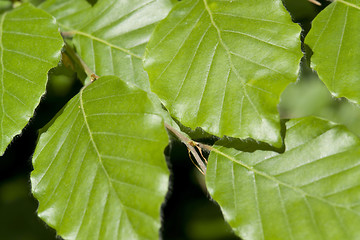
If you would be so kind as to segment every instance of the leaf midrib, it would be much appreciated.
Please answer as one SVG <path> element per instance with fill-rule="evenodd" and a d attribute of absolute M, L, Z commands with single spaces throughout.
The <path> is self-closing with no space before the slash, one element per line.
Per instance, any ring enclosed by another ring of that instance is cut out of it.
<path fill-rule="evenodd" d="M 98 157 L 99 163 L 100 164 L 102 169 L 105 174 L 109 184 L 110 188 L 112 189 L 116 196 L 122 208 L 122 212 L 126 215 L 127 220 L 132 228 L 134 233 L 134 234 L 139 235 L 130 219 L 128 214 L 126 210 L 131 210 L 143 215 L 144 215 L 153 220 L 157 220 L 155 218 L 147 213 L 140 210 L 124 204 L 121 200 L 121 199 L 112 182 L 117 180 L 110 177 L 110 176 L 103 163 L 103 159 L 98 149 L 94 139 L 93 134 L 90 128 L 89 124 L 87 120 L 87 116 L 85 112 L 83 97 L 83 91 L 90 85 L 86 85 L 80 90 L 79 97 L 79 101 L 80 107 L 84 121 L 86 127 L 89 135 L 90 141 Z M 144 239 L 145 239 L 144 236 L 140 236 Z M 123 182 L 127 185 L 129 183 Z M 137 187 L 142 187 L 134 185 Z"/>
<path fill-rule="evenodd" d="M 118 199 L 122 207 L 122 212 L 125 214 L 128 221 L 134 232 L 135 234 L 136 232 L 130 220 L 129 219 L 127 212 L 125 210 L 127 207 L 122 202 L 117 192 L 112 183 L 111 177 L 109 175 L 103 163 L 101 155 L 94 140 L 93 135 L 90 129 L 89 123 L 88 123 L 84 107 L 83 100 L 83 92 L 86 87 L 86 86 L 80 90 L 79 99 L 80 103 L 80 107 L 89 136 L 94 149 L 98 157 L 99 162 L 103 171 L 105 174 L 108 181 L 110 187 L 114 192 Z"/>
<path fill-rule="evenodd" d="M 245 87 L 246 84 L 243 78 L 240 77 L 239 74 L 232 61 L 231 54 L 231 52 L 228 47 L 224 42 L 221 35 L 221 31 L 219 27 L 217 25 L 214 20 L 213 15 L 208 5 L 207 0 L 202 0 L 204 4 L 205 8 L 209 15 L 210 20 L 212 25 L 216 29 L 220 44 L 222 45 L 226 52 L 227 57 L 228 55 L 228 60 L 230 64 L 231 70 L 232 68 L 234 72 L 238 79 L 240 80 L 242 89 L 243 89 L 244 94 L 255 111 L 261 119 L 265 119 L 264 118 L 255 105 L 247 92 L 246 85 Z"/>
<path fill-rule="evenodd" d="M 82 88 L 80 92 L 79 100 L 80 102 L 80 108 L 82 112 L 82 115 L 86 126 L 90 139 L 91 142 L 98 157 L 99 161 L 100 164 L 109 182 L 109 184 L 115 191 L 115 189 L 112 184 L 110 179 L 111 179 L 106 170 L 102 161 L 102 158 L 100 153 L 94 140 L 92 132 L 91 132 L 84 108 L 83 101 L 83 92 L 85 88 Z M 119 200 L 120 202 L 120 197 Z"/>
<path fill-rule="evenodd" d="M 1 57 L 0 55 L 1 73 L 1 79 L 0 77 L 1 85 L 1 104 L 2 108 L 1 121 L 1 127 L 0 125 L 1 131 L 1 143 L 0 147 L 1 151 L 3 149 L 4 141 L 4 136 L 3 125 L 5 109 L 4 108 L 4 90 L 5 92 L 4 83 L 4 72 L 3 53 L 3 48 L 4 50 L 3 43 L 3 26 L 5 17 L 7 14 L 8 13 L 4 13 L 1 18 L 0 27 L 0 51 Z"/>
<path fill-rule="evenodd" d="M 349 207 L 345 205 L 339 204 L 334 203 L 330 201 L 315 195 L 310 194 L 301 189 L 295 187 L 282 181 L 281 181 L 274 177 L 270 175 L 251 166 L 250 166 L 243 162 L 234 158 L 234 157 L 230 156 L 227 154 L 216 148 L 213 148 L 210 150 L 230 160 L 236 164 L 238 164 L 250 171 L 278 184 L 278 185 L 282 185 L 293 190 L 294 191 L 302 195 L 303 196 L 308 196 L 312 198 L 316 199 L 329 205 L 333 207 L 343 208 L 356 214 L 356 215 L 360 215 L 358 212 Z"/>
<path fill-rule="evenodd" d="M 337 72 L 338 65 L 341 52 L 343 46 L 343 42 L 345 33 L 346 26 L 347 24 L 349 8 L 346 8 L 346 12 L 344 17 L 345 21 L 343 26 L 342 27 L 342 32 L 341 34 L 339 46 L 335 62 L 335 64 L 333 72 L 333 77 L 331 81 L 331 86 L 334 92 L 335 91 L 336 91 L 335 81 L 335 77 Z"/>
<path fill-rule="evenodd" d="M 335 1 L 351 7 L 355 9 L 360 10 L 360 6 L 358 6 L 352 3 L 346 2 L 348 1 L 340 0 L 335 0 Z"/>

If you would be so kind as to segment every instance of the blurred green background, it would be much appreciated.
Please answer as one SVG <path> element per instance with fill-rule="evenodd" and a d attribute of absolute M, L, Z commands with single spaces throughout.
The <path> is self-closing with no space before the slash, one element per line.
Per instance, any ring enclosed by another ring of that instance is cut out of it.
<path fill-rule="evenodd" d="M 64 105 L 67 101 L 79 91 L 82 85 L 75 71 L 75 67 L 64 58 L 64 62 L 49 72 L 49 80 L 46 92 L 32 119 L 19 136 L 16 136 L 0 160 L 0 227 L 1 239 L 12 240 L 42 240 L 59 239 L 54 230 L 47 226 L 36 216 L 37 202 L 31 195 L 29 178 L 32 168 L 31 159 L 38 136 L 39 130 L 47 124 Z M 175 240 L 227 240 L 238 239 L 232 232 L 228 224 L 224 222 L 222 215 L 218 206 L 210 197 L 206 190 L 204 178 L 191 163 L 185 146 L 175 140 L 164 150 L 168 165 L 172 172 L 170 189 L 162 208 L 162 221 L 161 238 Z M 334 99 L 309 66 L 311 51 L 304 45 L 302 50 L 306 53 L 301 63 L 301 69 L 298 81 L 290 85 L 283 94 L 279 106 L 280 116 L 285 119 L 313 115 L 320 116 L 345 125 L 360 136 L 359 122 L 360 118 L 360 111 L 357 106 L 342 99 Z M 284 4 L 290 12 L 294 22 L 299 23 L 303 28 L 302 40 L 310 29 L 312 19 L 330 2 L 322 1 L 323 7 L 316 6 L 306 0 L 284 0 Z M 1 0 L 0 5 L 0 13 L 12 8 L 15 2 L 8 0 Z M 26 0 L 38 5 L 43 0 Z M 93 4 L 97 1 L 88 1 Z"/>

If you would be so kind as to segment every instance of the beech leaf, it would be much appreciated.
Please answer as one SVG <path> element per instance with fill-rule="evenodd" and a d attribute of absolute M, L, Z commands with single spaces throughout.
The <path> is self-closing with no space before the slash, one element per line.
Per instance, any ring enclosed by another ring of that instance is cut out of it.
<path fill-rule="evenodd" d="M 60 59 L 60 55 L 63 42 L 58 30 L 56 23 L 53 17 L 41 10 L 35 8 L 28 4 L 22 4 L 22 6 L 1 15 L 0 26 L 0 108 L 0 155 L 3 154 L 7 146 L 15 135 L 19 134 L 28 122 L 46 89 L 47 78 L 47 74 L 50 69 L 56 66 Z"/>
<path fill-rule="evenodd" d="M 326 85 L 335 97 L 345 97 L 354 102 L 360 104 L 360 44 L 360 30 L 359 26 L 360 18 L 360 0 L 336 0 L 323 10 L 314 20 L 312 24 L 312 28 L 304 41 L 312 48 L 314 53 L 311 58 L 312 66 L 317 72 L 320 78 Z"/>
<path fill-rule="evenodd" d="M 353 240 L 358 239 L 360 232 L 360 189 L 359 185 L 360 177 L 360 139 L 343 126 L 334 124 L 317 118 L 310 117 L 288 121 L 285 142 L 286 150 L 283 154 L 267 151 L 257 151 L 253 153 L 248 153 L 222 147 L 217 147 L 211 152 L 206 177 L 207 186 L 211 195 L 220 205 L 225 218 L 234 230 L 236 234 L 246 240 L 281 239 L 304 240 L 315 240 L 322 239 L 333 240 L 342 239 Z"/>
<path fill-rule="evenodd" d="M 92 71 L 100 76 L 109 75 L 115 75 L 126 81 L 134 83 L 141 88 L 145 90 L 149 90 L 149 85 L 147 73 L 143 70 L 143 56 L 145 51 L 145 47 L 156 24 L 166 16 L 170 10 L 173 4 L 171 0 L 139 0 L 129 1 L 107 0 L 98 0 L 93 7 L 84 0 L 77 0 L 75 4 L 73 0 L 53 0 L 55 1 L 45 2 L 41 7 L 56 17 L 63 31 L 75 35 L 73 41 L 80 56 Z"/>
<path fill-rule="evenodd" d="M 38 215 L 48 224 L 57 230 L 58 234 L 67 239 L 97 239 L 157 239 L 160 226 L 160 207 L 167 191 L 169 175 L 163 153 L 164 149 L 168 143 L 168 137 L 163 124 L 161 107 L 153 104 L 146 92 L 113 76 L 100 78 L 85 88 L 68 103 L 62 113 L 48 130 L 42 134 L 34 154 L 33 160 L 34 170 L 31 175 L 32 189 L 34 195 L 39 201 Z"/>
<path fill-rule="evenodd" d="M 145 68 L 149 75 L 152 92 L 156 93 L 172 115 L 184 125 L 193 129 L 200 126 L 207 132 L 220 137 L 224 135 L 241 138 L 252 138 L 270 143 L 277 146 L 281 145 L 279 116 L 277 108 L 281 93 L 289 83 L 296 80 L 299 62 L 302 55 L 300 48 L 300 27 L 291 21 L 290 15 L 286 11 L 280 0 L 234 1 L 200 0 L 181 1 L 156 28 L 147 47 L 145 58 Z"/>

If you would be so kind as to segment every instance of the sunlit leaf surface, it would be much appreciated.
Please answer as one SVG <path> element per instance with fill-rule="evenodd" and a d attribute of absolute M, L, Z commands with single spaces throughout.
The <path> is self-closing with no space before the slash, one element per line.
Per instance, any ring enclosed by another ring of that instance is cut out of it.
<path fill-rule="evenodd" d="M 1 15 L 0 24 L 0 130 L 0 154 L 1 156 L 13 137 L 21 132 L 29 120 L 40 101 L 41 96 L 45 93 L 47 78 L 47 72 L 52 68 L 56 66 L 60 58 L 60 52 L 63 42 L 54 19 L 48 14 L 27 4 L 23 4 L 22 6 Z"/>
<path fill-rule="evenodd" d="M 71 1 L 55 0 L 53 1 L 45 2 L 41 7 L 56 17 L 63 31 L 67 32 L 75 35 L 73 40 L 78 53 L 88 66 L 99 76 L 110 75 L 115 75 L 126 81 L 132 82 L 143 89 L 149 90 L 149 86 L 147 73 L 143 69 L 142 63 L 145 47 L 156 24 L 167 15 L 173 4 L 171 0 L 134 0 L 130 1 L 108 0 L 98 0 L 93 7 L 84 0 Z"/>
<path fill-rule="evenodd" d="M 165 20 L 158 25 L 147 47 L 147 52 L 145 58 L 145 68 L 149 74 L 152 90 L 157 94 L 173 116 L 186 126 L 193 128 L 202 127 L 205 131 L 218 136 L 227 135 L 233 137 L 245 138 L 249 137 L 276 145 L 281 145 L 279 115 L 277 110 L 280 94 L 289 83 L 296 80 L 299 61 L 302 55 L 300 48 L 300 27 L 292 22 L 280 0 L 236 1 L 194 0 L 179 2 Z"/>
<path fill-rule="evenodd" d="M 211 195 L 220 205 L 225 218 L 233 228 L 236 234 L 247 240 L 275 239 L 310 240 L 326 239 L 331 240 L 343 239 L 352 240 L 358 239 L 360 234 L 360 184 L 360 139 L 340 125 L 336 125 L 316 118 L 304 118 L 297 120 L 292 120 L 287 123 L 286 143 L 286 150 L 283 154 L 267 151 L 257 151 L 253 153 L 247 153 L 232 149 L 221 147 L 217 147 L 210 155 L 206 179 L 208 189 Z"/>
<path fill-rule="evenodd" d="M 56 229 L 59 235 L 66 239 L 86 240 L 131 239 L 158 239 L 158 233 L 160 226 L 160 208 L 168 187 L 168 171 L 163 154 L 164 149 L 168 142 L 168 138 L 163 124 L 161 109 L 153 104 L 146 92 L 115 77 L 102 77 L 84 89 L 68 103 L 62 114 L 55 121 L 48 131 L 42 134 L 34 154 L 33 160 L 34 170 L 31 175 L 32 189 L 35 196 L 40 202 L 38 214 L 45 222 Z"/>
<path fill-rule="evenodd" d="M 314 53 L 311 59 L 313 67 L 318 73 L 320 78 L 326 85 L 331 92 L 337 97 L 346 97 L 351 100 L 360 103 L 360 38 L 360 29 L 359 25 L 360 19 L 360 0 L 337 0 L 332 3 L 316 17 L 312 24 L 311 30 L 306 38 L 306 42 L 312 49 Z"/>

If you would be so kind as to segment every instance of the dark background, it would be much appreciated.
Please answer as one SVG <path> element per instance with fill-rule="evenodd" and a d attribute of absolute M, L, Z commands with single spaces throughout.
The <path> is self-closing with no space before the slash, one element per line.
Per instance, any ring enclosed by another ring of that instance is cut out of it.
<path fill-rule="evenodd" d="M 0 160 L 0 229 L 1 239 L 12 240 L 25 240 L 60 239 L 53 230 L 40 220 L 36 214 L 37 202 L 30 193 L 30 174 L 32 170 L 31 157 L 35 148 L 39 130 L 54 117 L 67 101 L 79 91 L 82 86 L 75 73 L 61 64 L 56 68 L 50 71 L 47 91 L 35 112 L 34 116 L 19 136 L 15 137 Z M 190 160 L 185 146 L 176 141 L 172 140 L 168 147 L 164 151 L 171 174 L 170 189 L 162 208 L 162 223 L 161 235 L 163 239 L 180 240 L 226 240 L 239 239 L 232 232 L 228 224 L 224 221 L 218 205 L 212 200 L 206 190 L 204 178 L 194 166 Z M 292 15 L 294 21 L 300 23 L 304 30 L 303 37 L 311 27 L 311 21 L 322 8 L 314 5 L 305 0 L 285 0 L 285 5 Z M 304 59 L 305 64 L 302 68 L 304 73 L 309 75 L 313 74 L 306 64 L 306 59 Z M 10 8 L 11 4 L 2 9 L 4 10 Z M 42 0 L 32 0 L 37 4 Z M 325 6 L 327 2 L 321 1 Z M 93 3 L 97 1 L 88 1 Z"/>

